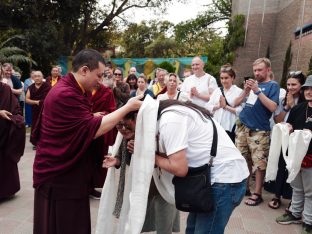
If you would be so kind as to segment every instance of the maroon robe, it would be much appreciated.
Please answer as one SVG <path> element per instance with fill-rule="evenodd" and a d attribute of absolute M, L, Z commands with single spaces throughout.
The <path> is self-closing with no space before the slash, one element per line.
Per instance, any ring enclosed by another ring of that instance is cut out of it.
<path fill-rule="evenodd" d="M 30 99 L 33 100 L 39 100 L 39 105 L 33 105 L 31 106 L 32 110 L 32 124 L 31 131 L 32 133 L 33 129 L 37 122 L 39 114 L 43 104 L 43 102 L 45 98 L 49 91 L 50 91 L 51 87 L 49 83 L 43 82 L 39 88 L 36 87 L 34 82 L 32 85 L 30 85 L 28 89 L 30 93 Z M 35 143 L 32 138 L 32 134 L 31 133 L 30 142 L 32 142 L 35 146 Z"/>
<path fill-rule="evenodd" d="M 33 169 L 33 175 L 35 191 L 34 212 L 34 233 L 42 234 L 49 233 L 91 233 L 89 198 L 89 187 L 91 175 L 92 161 L 87 153 L 91 143 L 101 123 L 102 117 L 94 117 L 91 111 L 91 105 L 88 97 L 82 91 L 73 75 L 70 73 L 60 80 L 56 86 L 52 88 L 46 97 L 36 126 L 33 132 L 33 136 L 37 143 L 37 149 Z"/>
<path fill-rule="evenodd" d="M 11 119 L 12 121 L 0 118 L 0 185 L 0 199 L 9 197 L 13 195 L 20 189 L 20 185 L 18 169 L 17 164 L 24 152 L 25 144 L 25 128 L 24 119 L 20 111 L 19 104 L 15 96 L 12 92 L 9 86 L 0 82 L 0 110 L 6 110 L 12 113 Z"/>
<path fill-rule="evenodd" d="M 51 88 L 52 86 L 52 76 L 48 76 L 47 78 L 46 76 L 46 81 L 49 85 L 50 83 Z M 60 77 L 59 75 L 57 78 L 57 83 L 56 83 L 57 85 L 58 81 L 62 79 L 61 75 Z"/>
<path fill-rule="evenodd" d="M 99 137 L 93 141 L 89 149 L 89 153 L 92 158 L 93 164 L 91 188 L 102 188 L 106 177 L 107 169 L 102 168 L 104 157 L 108 152 L 108 147 L 114 144 L 117 133 L 117 131 L 115 128 L 110 131 L 103 135 L 104 136 Z M 94 113 L 98 112 L 102 112 L 106 114 L 110 113 L 116 110 L 116 106 L 114 97 L 113 93 L 111 89 L 102 85 L 101 85 L 94 95 L 93 94 L 90 98 L 92 106 L 92 112 Z"/>

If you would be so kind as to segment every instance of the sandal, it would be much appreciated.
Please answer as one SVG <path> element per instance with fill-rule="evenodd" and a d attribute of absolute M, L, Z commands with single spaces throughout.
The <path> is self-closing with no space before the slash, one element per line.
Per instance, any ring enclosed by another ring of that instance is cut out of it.
<path fill-rule="evenodd" d="M 269 207 L 273 209 L 278 209 L 281 205 L 281 200 L 278 198 L 275 197 L 273 198 L 272 199 L 268 204 Z"/>
<path fill-rule="evenodd" d="M 252 195 L 249 189 L 247 191 L 246 189 L 245 196 L 251 196 Z"/>
<path fill-rule="evenodd" d="M 263 200 L 261 194 L 255 193 L 252 194 L 257 197 L 255 198 L 249 197 L 245 202 L 246 205 L 251 206 L 258 206 L 261 202 L 262 204 Z"/>

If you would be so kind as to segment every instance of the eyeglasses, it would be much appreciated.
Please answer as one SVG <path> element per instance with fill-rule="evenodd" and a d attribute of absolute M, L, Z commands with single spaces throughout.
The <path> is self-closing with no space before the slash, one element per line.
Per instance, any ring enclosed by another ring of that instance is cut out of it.
<path fill-rule="evenodd" d="M 289 77 L 295 77 L 303 74 L 302 71 L 290 71 L 289 73 Z"/>
<path fill-rule="evenodd" d="M 122 130 L 122 129 L 131 131 L 134 129 L 130 126 L 125 124 L 126 123 L 120 122 L 116 125 L 117 130 Z"/>
<path fill-rule="evenodd" d="M 120 73 L 114 73 L 115 76 L 122 76 L 122 74 Z"/>

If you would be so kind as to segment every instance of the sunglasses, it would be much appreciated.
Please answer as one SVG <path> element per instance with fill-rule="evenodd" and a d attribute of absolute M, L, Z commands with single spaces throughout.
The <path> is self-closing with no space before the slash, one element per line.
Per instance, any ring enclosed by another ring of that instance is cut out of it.
<path fill-rule="evenodd" d="M 122 74 L 120 73 L 114 73 L 115 76 L 122 76 Z"/>
<path fill-rule="evenodd" d="M 121 122 L 119 122 L 116 126 L 117 130 L 122 130 L 122 129 L 131 131 L 134 129 L 128 125 L 125 124 Z"/>
<path fill-rule="evenodd" d="M 298 76 L 303 74 L 302 71 L 290 71 L 289 73 L 289 77 L 291 77 Z"/>
<path fill-rule="evenodd" d="M 228 66 L 226 67 L 221 67 L 220 71 L 223 72 L 228 72 L 232 70 L 232 67 Z"/>

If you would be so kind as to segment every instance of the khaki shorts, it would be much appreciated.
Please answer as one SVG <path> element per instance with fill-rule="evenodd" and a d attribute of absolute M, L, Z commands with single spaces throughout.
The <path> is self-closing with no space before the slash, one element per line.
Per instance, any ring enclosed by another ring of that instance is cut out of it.
<path fill-rule="evenodd" d="M 266 170 L 268 154 L 269 154 L 270 140 L 270 131 L 255 131 L 251 130 L 240 122 L 237 123 L 235 144 L 238 149 L 239 149 L 241 153 L 245 158 L 250 169 L 252 166 L 254 172 L 256 169 L 262 170 Z"/>

